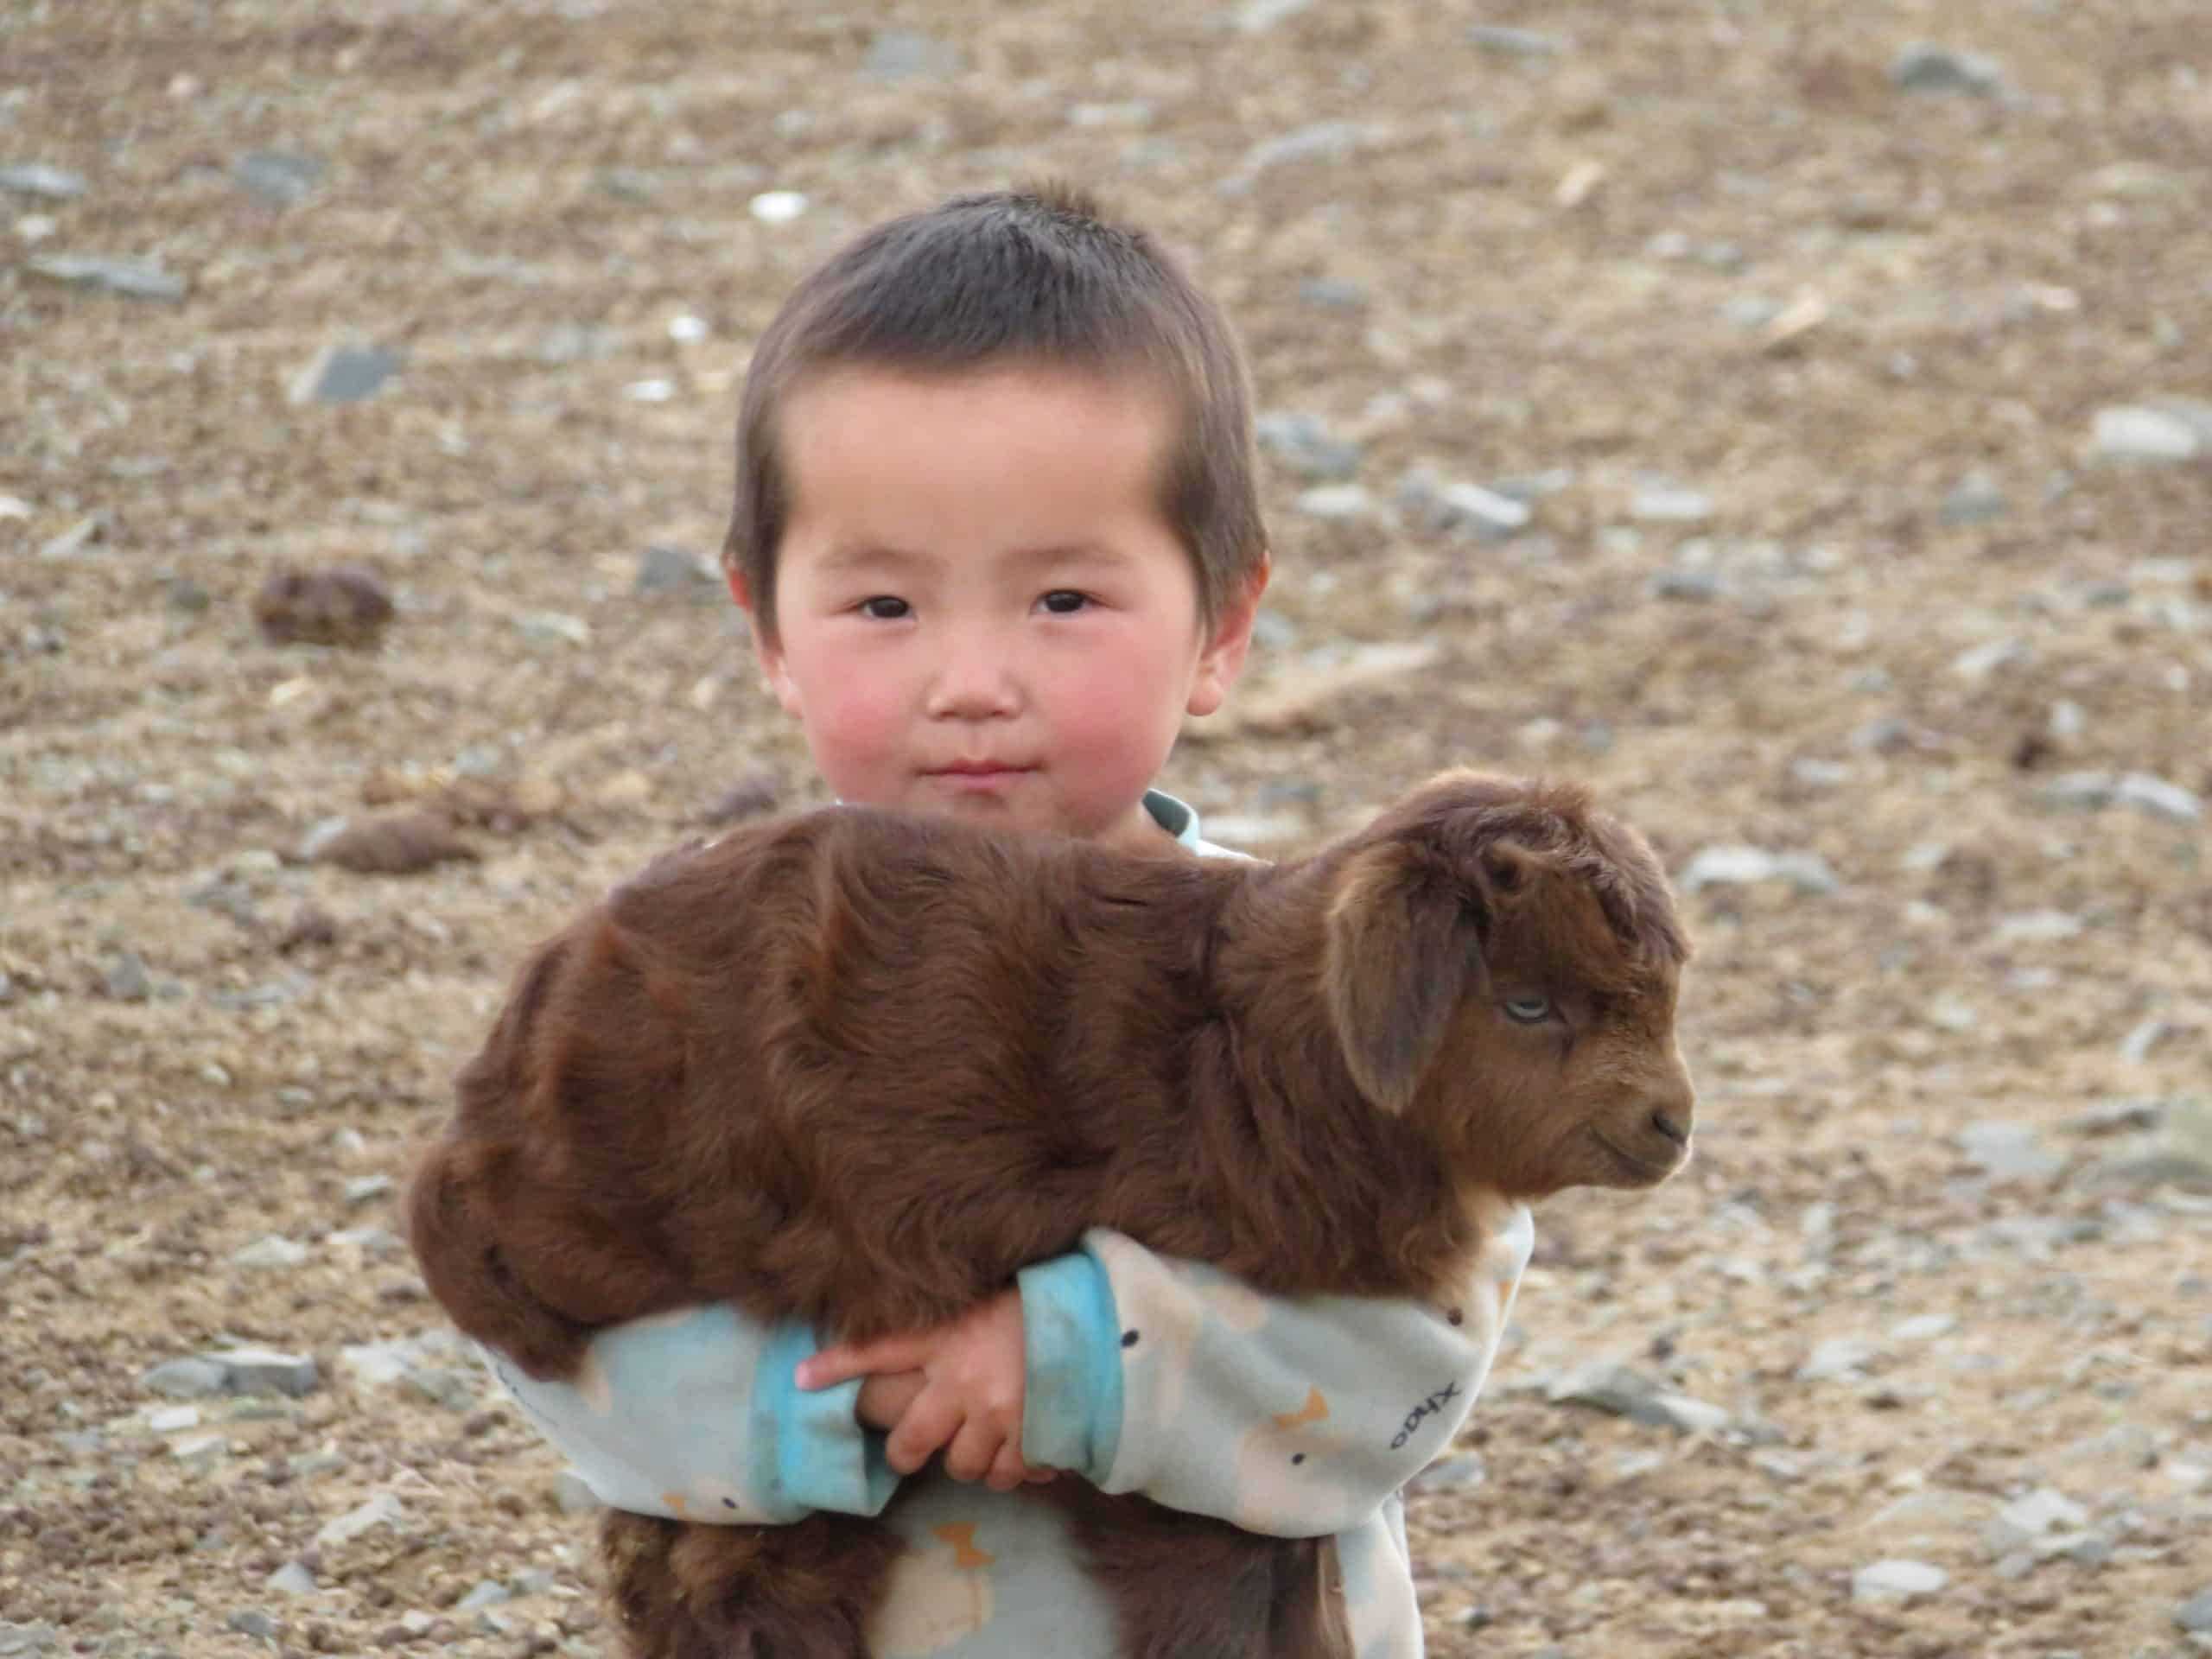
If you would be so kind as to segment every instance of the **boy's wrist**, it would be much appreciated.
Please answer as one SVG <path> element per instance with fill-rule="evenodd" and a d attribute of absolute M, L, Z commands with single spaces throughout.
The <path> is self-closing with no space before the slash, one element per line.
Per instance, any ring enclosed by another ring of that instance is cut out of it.
<path fill-rule="evenodd" d="M 1017 1281 L 1021 1298 L 1026 1351 L 1026 1391 L 1021 1435 L 1022 1459 L 1031 1466 L 1067 1470 L 1095 1482 L 1104 1479 L 1118 1450 L 1123 1408 L 1119 1331 L 1111 1284 L 1102 1265 L 1087 1252 L 1078 1252 L 1020 1270 Z"/>

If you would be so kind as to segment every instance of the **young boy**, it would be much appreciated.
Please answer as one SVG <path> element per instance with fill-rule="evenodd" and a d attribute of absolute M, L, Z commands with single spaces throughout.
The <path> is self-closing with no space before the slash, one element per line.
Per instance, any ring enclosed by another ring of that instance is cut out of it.
<path fill-rule="evenodd" d="M 1214 855 L 1189 807 L 1151 788 L 1185 715 L 1213 713 L 1237 678 L 1269 566 L 1255 490 L 1247 374 L 1226 319 L 1144 235 L 1109 223 L 1083 197 L 1051 191 L 963 197 L 867 233 L 800 285 L 758 343 L 743 394 L 727 570 L 772 688 L 840 799 L 928 811 L 1165 856 Z M 1056 1654 L 1058 1659 L 1111 1659 L 1112 1623 L 1050 1507 L 1024 1492 L 1025 1481 L 1075 1478 L 1281 1536 L 1333 1536 L 1358 1655 L 1418 1656 L 1421 1643 L 1398 1489 L 1450 1442 L 1485 1376 L 1532 1239 L 1527 1210 L 1499 1205 L 1488 1255 L 1450 1306 L 1334 1298 L 1268 1300 L 1204 1265 L 1165 1259 L 1104 1230 L 944 1329 L 818 1354 L 813 1330 L 760 1328 L 723 1306 L 602 1332 L 573 1384 L 543 1384 L 499 1364 L 513 1393 L 608 1505 L 699 1522 L 787 1522 L 817 1509 L 874 1516 L 903 1481 L 912 1490 L 886 1519 L 907 1545 L 869 1636 L 877 1659 Z"/>

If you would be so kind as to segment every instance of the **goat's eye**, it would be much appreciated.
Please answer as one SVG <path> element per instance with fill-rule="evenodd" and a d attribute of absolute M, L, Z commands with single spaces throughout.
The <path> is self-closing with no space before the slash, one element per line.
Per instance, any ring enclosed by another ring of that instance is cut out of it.
<path fill-rule="evenodd" d="M 1527 1024 L 1540 1023 L 1548 1018 L 1552 1012 L 1552 1002 L 1544 996 L 1533 995 L 1509 999 L 1503 1005 L 1508 1016 L 1517 1022 Z"/>

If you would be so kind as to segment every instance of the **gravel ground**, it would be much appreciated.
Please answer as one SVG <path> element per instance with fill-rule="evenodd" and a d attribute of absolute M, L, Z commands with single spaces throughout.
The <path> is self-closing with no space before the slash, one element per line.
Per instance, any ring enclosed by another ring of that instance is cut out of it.
<path fill-rule="evenodd" d="M 820 798 L 702 562 L 720 539 L 733 395 L 747 343 L 794 276 L 857 226 L 956 190 L 1056 172 L 1093 182 L 1185 251 L 1244 328 L 1262 395 L 1280 573 L 1246 687 L 1179 751 L 1167 780 L 1230 842 L 1287 852 L 1446 763 L 1583 775 L 1651 831 L 1683 887 L 1701 950 L 1685 988 L 1685 1045 L 1704 1090 L 1698 1160 L 1658 1194 L 1554 1200 L 1488 1397 L 1412 1509 L 1433 1651 L 1443 1656 L 2181 1656 L 2212 1643 L 2212 889 L 2204 804 L 2212 780 L 2212 40 L 2199 1 L 1437 4 L 1268 0 L 1224 6 L 909 4 L 894 11 L 409 0 L 335 10 L 302 0 L 13 0 L 0 14 L 0 1653 L 603 1652 L 587 1518 L 563 1508 L 558 1463 L 448 1350 L 394 1229 L 391 1194 L 524 948 L 609 881 L 721 813 Z M 254 603 L 273 572 L 357 564 L 375 606 Z M 394 847 L 454 855 L 408 875 L 346 868 Z"/>

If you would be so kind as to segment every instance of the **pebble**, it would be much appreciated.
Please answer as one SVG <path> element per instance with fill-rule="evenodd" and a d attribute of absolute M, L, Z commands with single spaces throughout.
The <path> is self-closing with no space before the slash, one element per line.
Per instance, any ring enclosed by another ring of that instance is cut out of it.
<path fill-rule="evenodd" d="M 2083 1507 L 2046 1486 L 2005 1504 L 1982 1530 L 1982 1539 L 1992 1557 L 2004 1557 L 2054 1532 L 2076 1533 L 2087 1524 L 2089 1514 Z"/>
<path fill-rule="evenodd" d="M 116 1001 L 131 1002 L 145 1001 L 152 994 L 151 978 L 142 959 L 135 952 L 123 951 L 112 957 L 103 971 L 103 985 L 107 995 Z"/>
<path fill-rule="evenodd" d="M 320 1382 L 319 1367 L 312 1357 L 254 1346 L 245 1346 L 203 1353 L 196 1357 L 222 1370 L 225 1393 L 252 1396 L 281 1395 L 299 1399 L 315 1391 Z"/>
<path fill-rule="evenodd" d="M 315 1543 L 326 1548 L 348 1541 L 378 1526 L 396 1524 L 405 1515 L 399 1499 L 390 1492 L 380 1493 L 350 1511 L 325 1523 L 315 1535 Z"/>
<path fill-rule="evenodd" d="M 0 1659 L 15 1659 L 18 1656 L 42 1652 L 57 1645 L 59 1638 L 56 1628 L 50 1624 L 35 1624 L 0 1622 Z"/>
<path fill-rule="evenodd" d="M 1891 1559 L 1878 1561 L 1853 1573 L 1852 1590 L 1853 1600 L 1862 1605 L 1906 1602 L 1939 1592 L 1948 1582 L 1948 1573 L 1933 1565 L 1913 1560 Z"/>
<path fill-rule="evenodd" d="M 1942 522 L 1951 526 L 1965 526 L 1986 523 L 2002 517 L 2009 509 L 2009 501 L 2001 489 L 1987 474 L 1974 473 L 1961 480 L 1944 498 L 1938 512 Z"/>
<path fill-rule="evenodd" d="M 296 373 L 288 386 L 287 399 L 296 406 L 313 403 L 332 406 L 362 402 L 375 395 L 404 366 L 402 355 L 380 346 L 328 344 Z"/>
<path fill-rule="evenodd" d="M 753 218 L 765 224 L 781 225 L 791 223 L 804 213 L 809 206 L 809 198 L 803 193 L 787 190 L 777 190 L 758 194 L 750 200 L 748 209 Z"/>
<path fill-rule="evenodd" d="M 280 566 L 271 570 L 257 591 L 251 609 L 264 639 L 278 645 L 302 644 L 375 649 L 397 613 L 391 592 L 376 572 L 360 564 L 339 563 L 314 569 Z"/>
<path fill-rule="evenodd" d="M 440 1370 L 465 1352 L 462 1339 L 454 1332 L 434 1328 L 414 1337 L 341 1347 L 338 1363 L 364 1385 L 376 1386 L 401 1382 L 419 1370 Z"/>
<path fill-rule="evenodd" d="M 515 625 L 524 638 L 537 643 L 564 643 L 579 647 L 589 645 L 592 637 L 589 624 L 583 619 L 572 614 L 550 611 L 535 611 L 523 613 L 515 618 Z"/>
<path fill-rule="evenodd" d="M 939 78 L 957 74 L 963 67 L 963 56 L 957 46 L 912 30 L 882 30 L 871 40 L 863 64 L 864 73 L 880 79 L 895 81 L 926 77 Z"/>
<path fill-rule="evenodd" d="M 1401 480 L 1396 493 L 1399 504 L 1412 512 L 1428 531 L 1444 532 L 1471 532 L 1483 539 L 1501 540 L 1515 535 L 1533 522 L 1533 510 L 1523 501 L 1504 493 L 1467 481 L 1444 480 L 1425 468 L 1414 468 Z"/>
<path fill-rule="evenodd" d="M 186 282 L 153 262 L 87 255 L 57 254 L 35 257 L 27 261 L 25 268 L 32 273 L 71 286 L 134 298 L 175 302 L 183 299 L 188 290 Z"/>
<path fill-rule="evenodd" d="M 2012 1122 L 1981 1120 L 1968 1124 L 1957 1134 L 1956 1142 L 1967 1159 L 1985 1173 L 1997 1179 L 2045 1180 L 2058 1173 L 2065 1162 L 2062 1155 L 2041 1145 L 2032 1127 Z"/>
<path fill-rule="evenodd" d="M 2179 1629 L 2190 1633 L 2212 1632 L 2212 1586 L 2208 1586 L 2179 1605 L 2174 1612 L 2174 1622 Z"/>
<path fill-rule="evenodd" d="M 1880 1351 L 1877 1344 L 1864 1338 L 1844 1337 L 1826 1339 L 1818 1344 L 1796 1372 L 1796 1381 L 1804 1382 L 1834 1380 L 1853 1380 L 1859 1377 L 1864 1366 L 1876 1357 Z"/>
<path fill-rule="evenodd" d="M 1665 482 L 1651 482 L 1637 488 L 1628 506 L 1630 517 L 1641 522 L 1689 524 L 1705 523 L 1713 517 L 1714 507 L 1711 498 L 1700 491 Z"/>
<path fill-rule="evenodd" d="M 1959 93 L 1993 97 L 2004 92 L 2006 84 L 2001 65 L 1986 54 L 1924 42 L 1907 44 L 1892 60 L 1888 73 L 1892 86 L 1901 91 L 1930 93 Z"/>
<path fill-rule="evenodd" d="M 194 1399 L 220 1395 L 227 1390 L 227 1375 L 220 1365 L 202 1357 L 176 1359 L 160 1363 L 143 1373 L 139 1380 L 142 1387 L 174 1399 Z"/>
<path fill-rule="evenodd" d="M 1373 499 L 1364 487 L 1357 484 L 1321 485 L 1301 492 L 1294 501 L 1296 511 L 1327 522 L 1347 522 L 1370 517 L 1374 509 Z"/>
<path fill-rule="evenodd" d="M 310 1253 L 306 1246 L 276 1235 L 267 1235 L 234 1252 L 230 1259 L 233 1266 L 251 1270 L 285 1270 L 302 1266 L 308 1259 Z"/>
<path fill-rule="evenodd" d="M 1983 681 L 1999 668 L 2027 663 L 2033 658 L 2031 649 L 2021 640 L 2008 637 L 1986 641 L 1960 654 L 1950 664 L 1955 674 L 1971 683 Z"/>
<path fill-rule="evenodd" d="M 1361 123 L 1339 120 L 1314 123 L 1257 143 L 1249 149 L 1234 172 L 1222 181 L 1221 190 L 1230 194 L 1249 188 L 1259 175 L 1278 165 L 1312 161 L 1339 162 L 1349 158 L 1366 140 L 1369 130 Z"/>
<path fill-rule="evenodd" d="M 474 1612 L 486 1607 L 499 1605 L 512 1599 L 512 1592 L 505 1586 L 495 1580 L 486 1580 L 480 1581 L 454 1605 L 454 1611 L 462 1613 Z"/>
<path fill-rule="evenodd" d="M 1723 1408 L 1663 1389 L 1656 1380 L 1623 1362 L 1601 1358 L 1577 1366 L 1549 1381 L 1544 1390 L 1549 1403 L 1587 1406 L 1653 1427 L 1670 1427 L 1686 1433 L 1713 1432 L 1726 1426 L 1730 1417 Z"/>
<path fill-rule="evenodd" d="M 1820 854 L 1807 852 L 1774 852 L 1745 844 L 1717 844 L 1702 849 L 1693 856 L 1676 880 L 1682 890 L 1694 893 L 1712 886 L 1750 885 L 1770 880 L 1784 880 L 1802 893 L 1815 896 L 1838 892 L 1840 882 Z"/>
<path fill-rule="evenodd" d="M 0 188 L 54 200 L 69 200 L 84 194 L 87 187 L 83 176 L 73 171 L 46 164 L 32 162 L 0 166 Z"/>
<path fill-rule="evenodd" d="M 264 201 L 277 207 L 293 207 L 310 194 L 324 174 L 323 163 L 312 156 L 285 151 L 257 150 L 242 155 L 233 165 L 233 175 L 240 186 Z"/>
<path fill-rule="evenodd" d="M 1249 35 L 1264 33 L 1279 23 L 1309 10 L 1314 0 L 1242 0 L 1231 15 L 1232 25 L 1238 32 Z"/>
<path fill-rule="evenodd" d="M 2204 434 L 2185 416 L 2168 410 L 2142 405 L 2116 405 L 2101 409 L 2094 416 L 2090 448 L 2093 459 L 2110 463 L 2157 465 L 2189 461 L 2205 451 L 2208 446 Z"/>
<path fill-rule="evenodd" d="M 318 1587 L 314 1573 L 301 1561 L 296 1560 L 287 1562 L 271 1573 L 264 1581 L 264 1588 L 289 1596 L 302 1596 L 314 1593 Z"/>
<path fill-rule="evenodd" d="M 2193 791 L 2149 773 L 2135 772 L 2120 774 L 2101 772 L 2075 772 L 2059 775 L 2044 785 L 2038 796 L 2047 804 L 2096 810 L 2112 805 L 2125 805 L 2178 823 L 2194 823 L 2202 817 L 2202 802 Z"/>
<path fill-rule="evenodd" d="M 666 545 L 648 545 L 640 556 L 632 590 L 636 595 L 672 594 L 697 599 L 711 598 L 721 591 L 723 583 L 701 556 L 689 550 Z"/>
<path fill-rule="evenodd" d="M 1300 477 L 1320 482 L 1342 482 L 1356 475 L 1363 456 L 1359 444 L 1334 435 L 1318 416 L 1302 411 L 1274 411 L 1260 414 L 1254 425 L 1258 446 Z"/>
<path fill-rule="evenodd" d="M 1466 31 L 1470 42 L 1482 50 L 1501 56 L 1524 59 L 1540 59 L 1560 55 L 1569 49 L 1568 42 L 1557 36 L 1529 29 L 1494 24 L 1474 24 Z"/>

